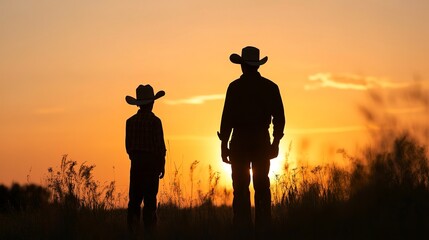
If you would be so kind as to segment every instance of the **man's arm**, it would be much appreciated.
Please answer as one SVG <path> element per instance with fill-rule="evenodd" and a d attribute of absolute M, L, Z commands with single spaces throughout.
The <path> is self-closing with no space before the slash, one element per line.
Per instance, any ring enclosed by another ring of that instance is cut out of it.
<path fill-rule="evenodd" d="M 279 143 L 282 138 L 284 134 L 284 129 L 286 120 L 285 119 L 284 109 L 281 96 L 280 93 L 279 89 L 276 85 L 273 96 L 273 110 L 272 114 L 273 120 L 272 119 L 273 125 L 273 142 L 271 145 L 271 154 L 270 158 L 274 158 L 278 156 L 279 148 Z"/>
<path fill-rule="evenodd" d="M 276 85 L 276 87 L 274 92 L 273 113 L 272 111 L 273 121 L 272 119 L 273 125 L 273 131 L 274 143 L 278 144 L 283 136 L 284 134 L 283 130 L 284 132 L 285 122 L 286 122 L 283 104 L 279 89 Z"/>
<path fill-rule="evenodd" d="M 226 163 L 230 163 L 230 161 L 228 158 L 229 154 L 228 143 L 232 129 L 232 113 L 233 107 L 232 109 L 231 91 L 231 87 L 229 86 L 226 94 L 224 106 L 221 121 L 220 132 L 218 132 L 218 136 L 221 141 L 221 150 L 222 160 Z"/>
<path fill-rule="evenodd" d="M 219 137 L 222 142 L 228 142 L 230 135 L 232 131 L 232 109 L 231 90 L 229 86 L 226 94 L 224 106 L 221 121 L 220 132 Z"/>

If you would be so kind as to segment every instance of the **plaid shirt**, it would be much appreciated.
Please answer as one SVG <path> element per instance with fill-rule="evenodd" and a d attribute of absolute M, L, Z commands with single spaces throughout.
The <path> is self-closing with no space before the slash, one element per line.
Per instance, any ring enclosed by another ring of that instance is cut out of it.
<path fill-rule="evenodd" d="M 154 155 L 165 157 L 166 149 L 164 141 L 162 125 L 161 120 L 152 112 L 144 112 L 140 109 L 136 114 L 129 118 L 126 123 L 126 149 L 128 154 L 136 151 L 145 152 L 150 152 L 156 154 Z"/>

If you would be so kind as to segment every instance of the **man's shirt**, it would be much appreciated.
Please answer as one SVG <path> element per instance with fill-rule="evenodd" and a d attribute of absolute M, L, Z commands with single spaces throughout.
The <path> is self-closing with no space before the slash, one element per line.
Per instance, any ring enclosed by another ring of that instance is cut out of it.
<path fill-rule="evenodd" d="M 243 74 L 239 79 L 232 82 L 229 86 L 227 92 L 222 116 L 220 134 L 223 141 L 228 141 L 230 134 L 233 128 L 233 140 L 249 142 L 259 142 L 264 137 L 263 141 L 266 142 L 266 138 L 271 120 L 273 123 L 273 136 L 278 139 L 282 139 L 285 122 L 285 118 L 283 105 L 280 93 L 277 85 L 271 81 L 261 76 L 259 72 Z"/>
<path fill-rule="evenodd" d="M 143 152 L 147 152 L 154 153 L 155 155 L 164 157 L 166 151 L 161 120 L 152 112 L 144 112 L 140 109 L 136 114 L 129 118 L 126 123 L 126 149 L 128 154 L 136 151 Z"/>

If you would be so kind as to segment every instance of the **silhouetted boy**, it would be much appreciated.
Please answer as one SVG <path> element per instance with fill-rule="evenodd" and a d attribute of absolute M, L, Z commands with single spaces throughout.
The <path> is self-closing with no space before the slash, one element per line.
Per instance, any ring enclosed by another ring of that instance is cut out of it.
<path fill-rule="evenodd" d="M 137 99 L 130 96 L 126 97 L 127 104 L 136 105 L 140 108 L 137 113 L 128 119 L 126 123 L 126 150 L 131 161 L 129 194 L 128 213 L 127 219 L 130 230 L 132 231 L 140 224 L 140 213 L 141 209 L 140 205 L 144 200 L 143 215 L 143 220 L 145 228 L 155 226 L 157 221 L 156 211 L 157 203 L 156 196 L 158 192 L 159 180 L 164 177 L 165 155 L 166 151 L 161 120 L 152 112 L 153 105 L 155 100 L 165 95 L 165 91 L 159 91 L 155 96 L 153 89 L 150 85 L 139 85 L 136 91 Z"/>
<path fill-rule="evenodd" d="M 282 99 L 277 85 L 271 81 L 261 76 L 258 70 L 259 66 L 264 64 L 268 58 L 259 59 L 259 49 L 252 47 L 244 47 L 242 51 L 242 56 L 235 54 L 230 55 L 230 61 L 236 64 L 240 64 L 243 74 L 229 85 L 226 95 L 222 117 L 219 137 L 222 142 L 221 147 L 223 161 L 231 164 L 233 185 L 233 210 L 234 214 L 233 223 L 236 230 L 240 233 L 248 233 L 252 227 L 249 185 L 251 180 L 249 171 L 251 167 L 253 176 L 253 184 L 255 192 L 255 225 L 257 237 L 263 238 L 269 231 L 271 220 L 271 204 L 270 181 L 268 176 L 270 165 L 270 159 L 277 157 L 279 149 L 279 142 L 282 137 L 285 124 L 285 119 Z M 269 129 L 271 122 L 273 123 L 273 143 L 270 142 Z M 232 137 L 228 149 L 228 142 L 232 131 Z"/>

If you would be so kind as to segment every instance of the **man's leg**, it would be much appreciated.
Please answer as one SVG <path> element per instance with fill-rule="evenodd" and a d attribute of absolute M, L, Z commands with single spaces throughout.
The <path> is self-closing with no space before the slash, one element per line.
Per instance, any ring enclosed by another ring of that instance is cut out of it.
<path fill-rule="evenodd" d="M 268 175 L 269 174 L 270 162 L 268 159 L 260 159 L 251 163 L 252 164 L 253 181 L 255 192 L 255 227 L 257 235 L 263 235 L 268 234 L 269 229 L 271 224 L 271 202 L 270 181 Z"/>
<path fill-rule="evenodd" d="M 250 179 L 250 163 L 238 158 L 233 158 L 231 164 L 232 169 L 233 193 L 233 211 L 234 215 L 233 220 L 234 227 L 237 229 L 250 230 L 252 225 L 251 216 L 250 193 L 249 189 Z"/>
<path fill-rule="evenodd" d="M 138 157 L 133 156 L 131 160 L 130 179 L 129 194 L 129 198 L 127 216 L 127 220 L 128 226 L 131 231 L 135 230 L 138 226 L 140 222 L 140 218 L 141 204 L 143 197 L 143 192 L 142 169 L 142 163 L 141 159 L 134 159 Z"/>

